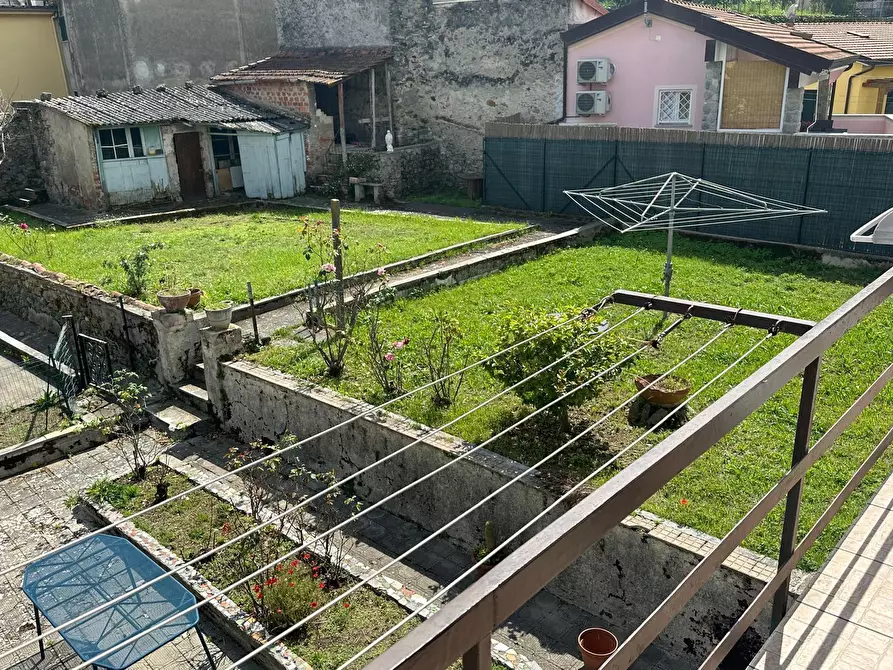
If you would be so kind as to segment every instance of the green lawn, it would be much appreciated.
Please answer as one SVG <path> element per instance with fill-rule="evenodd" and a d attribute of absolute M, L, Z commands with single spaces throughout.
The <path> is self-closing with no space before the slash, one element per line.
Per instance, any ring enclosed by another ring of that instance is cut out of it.
<path fill-rule="evenodd" d="M 400 301 L 384 313 L 384 329 L 389 338 L 412 338 L 407 351 L 407 389 L 425 382 L 416 343 L 429 332 L 431 310 L 448 311 L 462 323 L 466 341 L 478 359 L 496 350 L 495 327 L 500 313 L 512 308 L 554 310 L 563 306 L 584 307 L 619 288 L 660 293 L 666 238 L 658 233 L 606 238 L 589 247 L 563 251 L 486 278 L 416 299 Z M 826 267 L 810 256 L 783 250 L 750 248 L 684 237 L 676 242 L 674 296 L 817 320 L 829 313 L 880 273 L 876 269 L 850 270 Z M 647 502 L 644 509 L 720 537 L 788 470 L 800 388 L 795 379 L 750 418 Z M 826 355 L 823 366 L 813 439 L 822 434 L 893 359 L 893 339 L 879 333 L 893 333 L 893 308 L 887 304 L 864 321 Z M 803 498 L 801 529 L 805 533 L 889 427 L 893 408 L 893 391 L 886 391 L 809 474 Z M 693 319 L 667 338 L 661 351 L 646 354 L 603 389 L 599 397 L 574 415 L 578 429 L 633 395 L 632 376 L 637 373 L 660 373 L 701 345 L 719 326 L 715 323 Z M 562 455 L 546 471 L 561 485 L 580 480 L 644 431 L 630 426 L 624 411 Z M 338 383 L 322 378 L 320 360 L 305 344 L 264 348 L 255 358 L 259 362 L 331 385 L 348 394 L 376 400 L 371 378 L 355 350 L 348 361 L 348 374 Z M 396 410 L 430 425 L 441 425 L 502 388 L 483 371 L 469 374 L 460 402 L 446 410 L 434 408 L 427 393 L 398 404 Z M 741 326 L 728 332 L 707 352 L 686 365 L 678 372 L 699 388 L 764 335 Z M 802 563 L 804 568 L 816 569 L 893 466 L 893 455 L 883 459 Z M 531 464 L 564 441 L 552 420 L 537 421 L 493 446 L 496 451 Z M 451 432 L 477 443 L 531 410 L 511 394 L 451 428 Z M 697 411 L 717 398 L 794 339 L 780 334 L 693 402 Z M 746 541 L 746 546 L 770 556 L 776 556 L 783 510 L 780 506 Z M 649 335 L 660 314 L 635 318 L 623 332 L 630 346 Z M 619 461 L 624 466 L 669 433 L 658 433 Z M 613 306 L 603 314 L 613 322 L 630 311 Z"/>
<path fill-rule="evenodd" d="M 316 263 L 304 259 L 299 218 L 304 213 L 314 218 L 327 219 L 323 212 L 301 212 L 294 213 L 278 211 L 230 213 L 141 224 L 107 224 L 92 228 L 52 232 L 49 252 L 42 243 L 29 260 L 40 263 L 49 269 L 116 291 L 124 291 L 125 277 L 122 269 L 105 267 L 106 260 L 117 264 L 122 255 L 131 255 L 146 243 L 163 242 L 166 248 L 151 252 L 149 301 L 154 302 L 159 278 L 172 270 L 180 284 L 200 287 L 206 292 L 206 301 L 231 299 L 239 303 L 247 302 L 246 283 L 251 280 L 256 299 L 273 296 L 307 285 L 319 270 Z M 342 216 L 342 228 L 347 239 L 353 242 L 353 257 L 348 250 L 348 261 L 368 258 L 367 251 L 379 243 L 385 244 L 386 251 L 380 262 L 389 263 L 488 235 L 516 228 L 519 224 L 482 223 L 466 220 L 393 213 L 387 214 L 346 210 Z M 8 235 L 0 234 L 0 251 L 15 256 L 24 255 Z M 44 228 L 39 222 L 28 220 L 38 235 Z"/>
<path fill-rule="evenodd" d="M 398 603 L 367 588 L 357 589 L 347 600 L 349 607 L 334 606 L 326 610 L 304 628 L 283 640 L 288 647 L 318 670 L 334 670 L 405 617 L 407 613 Z M 206 491 L 199 491 L 146 514 L 134 521 L 136 526 L 151 535 L 186 561 L 225 541 L 225 525 L 247 530 L 248 522 L 241 513 Z M 100 497 L 123 513 L 129 515 L 152 504 L 155 492 L 156 467 L 150 469 L 150 478 L 138 484 L 130 484 L 126 478 L 112 483 L 101 479 L 87 493 Z M 308 598 L 321 606 L 348 588 L 352 583 L 322 590 L 316 587 L 320 577 L 313 577 L 306 563 L 289 561 L 284 567 L 293 566 L 293 571 L 277 573 L 290 582 L 293 598 Z M 233 568 L 234 545 L 199 563 L 198 570 L 219 588 L 224 588 L 241 577 Z M 379 644 L 355 662 L 355 667 L 362 667 L 419 624 L 418 619 L 413 619 L 386 641 Z M 182 475 L 171 473 L 167 478 L 172 496 L 191 488 L 192 484 Z M 247 597 L 238 586 L 227 594 L 244 608 L 249 609 Z M 281 553 L 289 552 L 295 545 L 283 541 Z M 493 664 L 494 670 L 505 670 L 501 665 Z M 450 670 L 460 670 L 460 663 Z"/>

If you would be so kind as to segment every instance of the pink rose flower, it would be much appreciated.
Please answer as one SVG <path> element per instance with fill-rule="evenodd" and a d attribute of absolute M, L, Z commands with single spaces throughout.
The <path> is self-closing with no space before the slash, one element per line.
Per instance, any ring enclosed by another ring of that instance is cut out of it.
<path fill-rule="evenodd" d="M 28 229 L 29 231 L 29 227 L 27 223 L 23 222 L 19 224 L 20 229 L 27 231 Z"/>
<path fill-rule="evenodd" d="M 382 267 L 376 270 L 376 274 L 380 277 L 385 275 L 386 274 L 386 270 Z"/>
<path fill-rule="evenodd" d="M 396 341 L 392 344 L 393 348 L 398 349 L 398 350 L 403 349 L 406 345 L 406 341 L 404 340 L 400 340 Z"/>
<path fill-rule="evenodd" d="M 390 362 L 395 360 L 396 359 L 396 355 L 394 353 L 390 352 L 385 355 L 384 359 Z"/>
<path fill-rule="evenodd" d="M 335 272 L 336 269 L 334 264 L 330 263 L 326 263 L 321 266 L 321 272 L 324 273 L 330 273 Z"/>

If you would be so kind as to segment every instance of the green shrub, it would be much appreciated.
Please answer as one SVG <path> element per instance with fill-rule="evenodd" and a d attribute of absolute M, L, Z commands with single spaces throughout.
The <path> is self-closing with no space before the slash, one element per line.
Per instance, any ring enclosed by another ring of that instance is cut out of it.
<path fill-rule="evenodd" d="M 606 335 L 600 339 L 522 385 L 514 392 L 524 401 L 538 408 L 542 408 L 616 363 L 622 358 L 623 345 L 614 335 Z M 508 354 L 496 358 L 486 364 L 487 371 L 496 379 L 507 386 L 517 383 L 596 337 L 598 333 L 598 326 L 593 320 L 576 320 L 518 347 Z M 524 341 L 569 319 L 581 311 L 569 308 L 556 312 L 544 312 L 516 311 L 506 314 L 498 326 L 498 347 L 502 349 Z M 565 430 L 570 428 L 568 408 L 581 405 L 598 394 L 601 382 L 617 374 L 616 370 L 582 389 L 549 408 Z"/>
<path fill-rule="evenodd" d="M 117 509 L 125 508 L 129 503 L 140 495 L 140 488 L 136 485 L 119 483 L 103 478 L 92 483 L 86 492 L 88 496 L 95 501 L 104 503 L 112 506 Z"/>

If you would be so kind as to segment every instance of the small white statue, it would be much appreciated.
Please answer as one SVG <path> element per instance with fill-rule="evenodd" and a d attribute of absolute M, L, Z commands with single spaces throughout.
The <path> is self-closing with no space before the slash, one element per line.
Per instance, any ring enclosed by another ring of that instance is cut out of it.
<path fill-rule="evenodd" d="M 390 153 L 394 152 L 394 137 L 391 130 L 389 128 L 385 136 L 386 147 L 386 151 Z"/>

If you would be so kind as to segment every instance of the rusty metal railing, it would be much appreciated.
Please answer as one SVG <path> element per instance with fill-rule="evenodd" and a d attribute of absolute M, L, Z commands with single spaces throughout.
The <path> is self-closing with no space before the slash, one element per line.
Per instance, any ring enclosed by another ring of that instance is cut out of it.
<path fill-rule="evenodd" d="M 803 373 L 800 407 L 795 431 L 792 467 L 622 644 L 603 668 L 610 670 L 628 669 L 742 541 L 786 495 L 787 499 L 777 571 L 706 659 L 700 670 L 715 669 L 761 612 L 773 598 L 772 625 L 776 626 L 787 613 L 788 582 L 796 565 L 893 440 L 893 429 L 885 436 L 798 545 L 796 540 L 804 475 L 893 378 L 893 365 L 889 366 L 816 443 L 809 448 L 822 355 L 893 292 L 893 270 L 888 271 L 816 325 L 793 319 L 778 320 L 778 327 L 800 337 L 762 367 L 521 546 L 435 614 L 367 666 L 367 670 L 441 670 L 461 657 L 466 670 L 490 668 L 490 633 L 613 528 L 760 407 L 785 384 Z M 644 299 L 655 309 L 717 319 L 736 312 L 737 322 L 760 327 L 780 317 L 622 291 L 613 294 L 616 302 L 637 305 Z"/>

